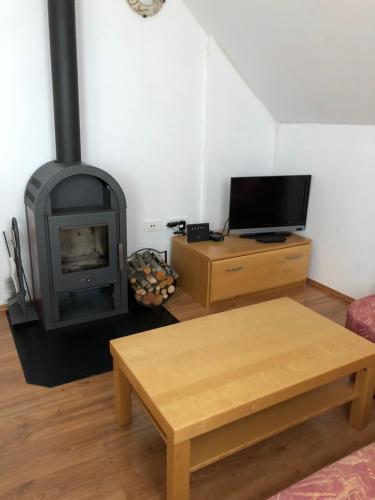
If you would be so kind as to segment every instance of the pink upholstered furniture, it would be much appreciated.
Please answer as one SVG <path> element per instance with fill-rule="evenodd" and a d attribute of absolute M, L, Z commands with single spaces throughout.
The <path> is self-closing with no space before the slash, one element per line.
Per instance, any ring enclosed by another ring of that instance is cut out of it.
<path fill-rule="evenodd" d="M 375 295 L 371 295 L 355 301 L 349 306 L 347 314 L 346 327 L 361 336 L 375 343 Z"/>
<path fill-rule="evenodd" d="M 375 499 L 375 443 L 365 447 L 326 467 L 274 496 L 270 500 L 367 500 Z"/>
<path fill-rule="evenodd" d="M 375 442 L 321 470 L 274 496 L 270 500 L 375 500 Z M 375 343 L 375 294 L 355 301 L 348 308 L 346 327 L 361 336 Z"/>

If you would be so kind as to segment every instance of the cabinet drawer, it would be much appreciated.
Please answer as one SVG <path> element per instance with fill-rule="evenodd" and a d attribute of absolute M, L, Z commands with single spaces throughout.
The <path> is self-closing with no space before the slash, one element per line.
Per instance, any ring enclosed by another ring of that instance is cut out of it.
<path fill-rule="evenodd" d="M 306 244 L 272 251 L 263 252 L 255 254 L 212 262 L 211 267 L 210 294 L 210 302 L 214 302 L 235 296 L 242 295 L 283 286 L 304 281 L 307 275 L 310 251 L 310 245 Z"/>

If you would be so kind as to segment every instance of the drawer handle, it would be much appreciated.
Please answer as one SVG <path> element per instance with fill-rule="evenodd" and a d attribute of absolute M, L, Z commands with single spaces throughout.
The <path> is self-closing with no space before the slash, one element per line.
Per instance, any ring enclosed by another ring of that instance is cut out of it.
<path fill-rule="evenodd" d="M 296 255 L 293 255 L 287 256 L 287 260 L 296 260 L 300 258 L 301 258 L 302 255 L 300 254 Z"/>
<path fill-rule="evenodd" d="M 230 268 L 225 271 L 229 272 L 235 272 L 239 271 L 243 269 L 243 267 L 239 266 L 241 267 L 236 267 Z"/>

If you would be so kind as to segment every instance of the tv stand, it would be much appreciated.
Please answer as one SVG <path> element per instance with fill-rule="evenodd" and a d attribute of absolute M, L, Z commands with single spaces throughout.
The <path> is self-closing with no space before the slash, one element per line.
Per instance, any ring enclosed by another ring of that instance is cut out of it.
<path fill-rule="evenodd" d="M 284 242 L 270 244 L 257 242 L 253 239 L 242 239 L 237 236 L 227 236 L 224 241 L 218 242 L 209 241 L 193 243 L 187 243 L 185 236 L 177 236 L 172 239 L 172 265 L 179 275 L 178 286 L 205 307 L 222 300 L 242 295 L 255 294 L 268 290 L 276 290 L 285 289 L 304 284 L 307 277 L 311 244 L 310 240 L 294 233 Z"/>
<path fill-rule="evenodd" d="M 274 236 L 287 237 L 291 236 L 292 232 L 283 231 L 279 231 L 281 232 L 273 232 L 253 233 L 243 233 L 238 236 L 241 238 L 256 239 L 260 237 L 269 237 Z"/>

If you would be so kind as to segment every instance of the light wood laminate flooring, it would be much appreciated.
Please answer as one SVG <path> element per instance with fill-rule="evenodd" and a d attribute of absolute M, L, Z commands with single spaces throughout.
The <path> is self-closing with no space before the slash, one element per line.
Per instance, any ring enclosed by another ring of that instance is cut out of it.
<path fill-rule="evenodd" d="M 111 372 L 50 389 L 26 384 L 4 313 L 0 313 L 0 499 L 142 500 L 163 499 L 165 494 L 165 445 L 138 401 L 134 401 L 134 416 L 132 426 L 120 430 L 115 419 Z M 348 424 L 346 408 L 338 408 L 238 453 L 192 474 L 191 500 L 250 500 L 265 499 L 281 489 L 326 465 L 375 440 L 375 413 L 373 409 L 371 423 L 365 431 L 359 433 Z M 214 306 L 208 312 L 179 289 L 168 304 L 168 308 L 180 321 L 281 296 L 288 296 L 343 325 L 348 303 L 310 285 L 287 292 L 235 299 Z"/>

